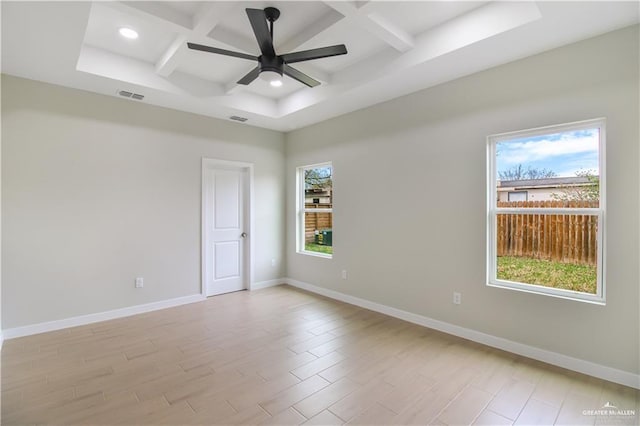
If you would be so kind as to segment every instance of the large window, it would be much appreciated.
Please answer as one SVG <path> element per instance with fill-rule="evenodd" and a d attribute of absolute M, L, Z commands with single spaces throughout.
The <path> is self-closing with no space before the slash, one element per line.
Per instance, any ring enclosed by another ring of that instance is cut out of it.
<path fill-rule="evenodd" d="M 298 186 L 297 251 L 300 253 L 309 254 L 332 258 L 333 250 L 333 170 L 331 163 L 318 164 L 297 168 Z"/>
<path fill-rule="evenodd" d="M 605 302 L 603 258 L 605 200 L 604 195 L 604 167 L 605 119 L 598 119 L 490 136 L 488 136 L 488 285 L 598 303 Z M 526 193 L 526 198 L 513 195 Z"/>

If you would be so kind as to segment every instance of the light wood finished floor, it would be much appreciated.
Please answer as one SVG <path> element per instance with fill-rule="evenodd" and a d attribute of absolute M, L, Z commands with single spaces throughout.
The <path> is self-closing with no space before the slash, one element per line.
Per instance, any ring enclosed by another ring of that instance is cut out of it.
<path fill-rule="evenodd" d="M 284 285 L 253 292 L 239 292 L 211 298 L 207 301 L 121 319 L 6 341 L 2 350 L 2 424 L 314 424 L 432 424 L 439 425 L 476 424 L 500 425 L 505 424 L 639 424 L 639 391 L 526 359 L 346 304 L 319 297 Z M 602 416 L 584 415 L 584 410 L 598 410 L 607 404 L 621 410 L 635 410 L 636 415 Z"/>

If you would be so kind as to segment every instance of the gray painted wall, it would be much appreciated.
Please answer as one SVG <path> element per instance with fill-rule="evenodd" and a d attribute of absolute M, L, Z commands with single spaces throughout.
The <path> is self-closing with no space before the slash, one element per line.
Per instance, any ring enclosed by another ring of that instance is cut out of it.
<path fill-rule="evenodd" d="M 287 271 L 290 278 L 503 338 L 637 374 L 640 370 L 639 353 L 639 182 L 639 118 L 638 30 L 636 26 L 537 55 L 296 131 L 287 134 Z M 486 286 L 486 137 L 492 134 L 594 118 L 607 117 L 606 307 Z M 295 167 L 332 160 L 334 168 L 334 257 L 330 260 L 295 253 Z M 462 292 L 462 305 L 452 305 L 452 291 Z M 342 269 L 348 270 L 348 281 L 341 280 Z"/>
<path fill-rule="evenodd" d="M 200 293 L 201 157 L 207 157 L 255 163 L 255 281 L 264 281 L 284 276 L 284 266 L 284 137 L 281 133 L 152 106 L 2 75 L 2 301 L 2 324 L 5 329 Z M 134 278 L 145 277 L 144 289 L 134 289 Z M 271 258 L 277 258 L 277 267 L 271 267 Z"/>

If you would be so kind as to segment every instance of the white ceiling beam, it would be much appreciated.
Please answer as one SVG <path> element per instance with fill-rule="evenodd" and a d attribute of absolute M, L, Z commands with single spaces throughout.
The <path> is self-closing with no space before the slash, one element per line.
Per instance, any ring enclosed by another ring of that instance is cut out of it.
<path fill-rule="evenodd" d="M 209 35 L 221 20 L 228 14 L 233 13 L 233 9 L 240 8 L 239 3 L 224 3 L 214 2 L 204 6 L 201 13 L 200 22 L 194 24 L 194 32 L 202 36 Z M 244 37 L 227 31 L 218 31 L 216 35 L 215 39 L 243 52 L 250 54 L 259 54 L 259 48 L 255 40 L 248 40 Z M 228 95 L 235 94 L 244 91 L 245 86 L 237 84 L 236 79 L 223 83 L 225 94 Z"/>
<path fill-rule="evenodd" d="M 346 1 L 327 1 L 326 4 L 344 16 L 362 29 L 374 35 L 391 46 L 395 49 L 401 52 L 409 51 L 414 45 L 413 37 L 407 32 L 378 15 L 372 11 L 373 7 L 368 4 L 359 9 L 354 2 Z"/>
<path fill-rule="evenodd" d="M 211 3 L 204 3 L 198 12 L 193 17 L 191 24 L 191 30 L 178 35 L 156 64 L 155 69 L 157 74 L 167 77 L 177 68 L 186 48 L 186 43 L 189 38 L 195 39 L 204 37 L 216 27 L 223 17 L 236 4 L 230 3 L 213 2 Z"/>
<path fill-rule="evenodd" d="M 492 2 L 464 14 L 435 27 L 419 35 L 416 40 L 416 47 L 408 52 L 401 54 L 392 51 L 382 52 L 375 57 L 371 57 L 340 71 L 334 75 L 334 84 L 353 84 L 357 82 L 361 84 L 386 78 L 468 46 L 498 35 L 540 19 L 542 16 L 536 2 Z M 362 74 L 367 75 L 366 81 L 362 79 Z"/>
<path fill-rule="evenodd" d="M 146 62 L 116 54 L 102 49 L 91 47 L 84 45 L 81 50 L 76 67 L 78 71 L 89 73 L 113 80 L 123 82 L 123 85 L 132 84 L 178 95 L 192 95 L 219 96 L 223 94 L 223 87 L 219 84 L 191 76 L 187 78 L 179 73 L 171 79 L 163 78 L 153 73 L 153 66 Z"/>
<path fill-rule="evenodd" d="M 147 20 L 151 20 L 157 24 L 176 32 L 183 33 L 191 30 L 191 20 L 188 16 L 177 11 L 165 5 L 161 2 L 119 2 L 105 2 L 105 4 L 116 9 L 139 16 Z"/>
<path fill-rule="evenodd" d="M 223 19 L 228 14 L 235 8 L 238 7 L 236 3 L 220 2 L 205 2 L 196 15 L 194 15 L 192 23 L 192 30 L 195 35 L 202 36 L 209 34 Z"/>
<path fill-rule="evenodd" d="M 399 27 L 388 21 L 387 19 L 380 15 L 375 13 L 370 13 L 366 18 L 373 24 L 370 31 L 372 32 L 400 52 L 405 52 L 414 47 L 415 43 L 413 37 L 408 33 Z"/>
<path fill-rule="evenodd" d="M 168 77 L 176 68 L 179 62 L 180 56 L 183 54 L 188 37 L 182 34 L 178 35 L 156 64 L 155 69 L 156 73 L 164 77 Z"/>
<path fill-rule="evenodd" d="M 236 49 L 246 54 L 260 56 L 260 50 L 255 37 L 248 38 L 232 30 L 221 27 L 219 27 L 214 39 L 233 49 Z M 220 48 L 225 46 L 216 46 Z"/>
<path fill-rule="evenodd" d="M 301 31 L 295 34 L 279 46 L 278 47 L 278 51 L 287 53 L 292 52 L 315 37 L 329 29 L 344 18 L 344 16 L 336 11 L 330 10 L 330 11 L 317 19 Z"/>

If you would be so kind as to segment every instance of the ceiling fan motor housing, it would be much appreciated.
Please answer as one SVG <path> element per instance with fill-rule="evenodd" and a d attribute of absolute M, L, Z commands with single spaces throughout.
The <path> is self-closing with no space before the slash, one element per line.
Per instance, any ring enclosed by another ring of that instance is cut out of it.
<path fill-rule="evenodd" d="M 259 56 L 260 72 L 268 71 L 272 71 L 277 73 L 282 76 L 283 72 L 283 67 L 284 61 L 279 57 L 270 57 L 263 55 Z"/>

